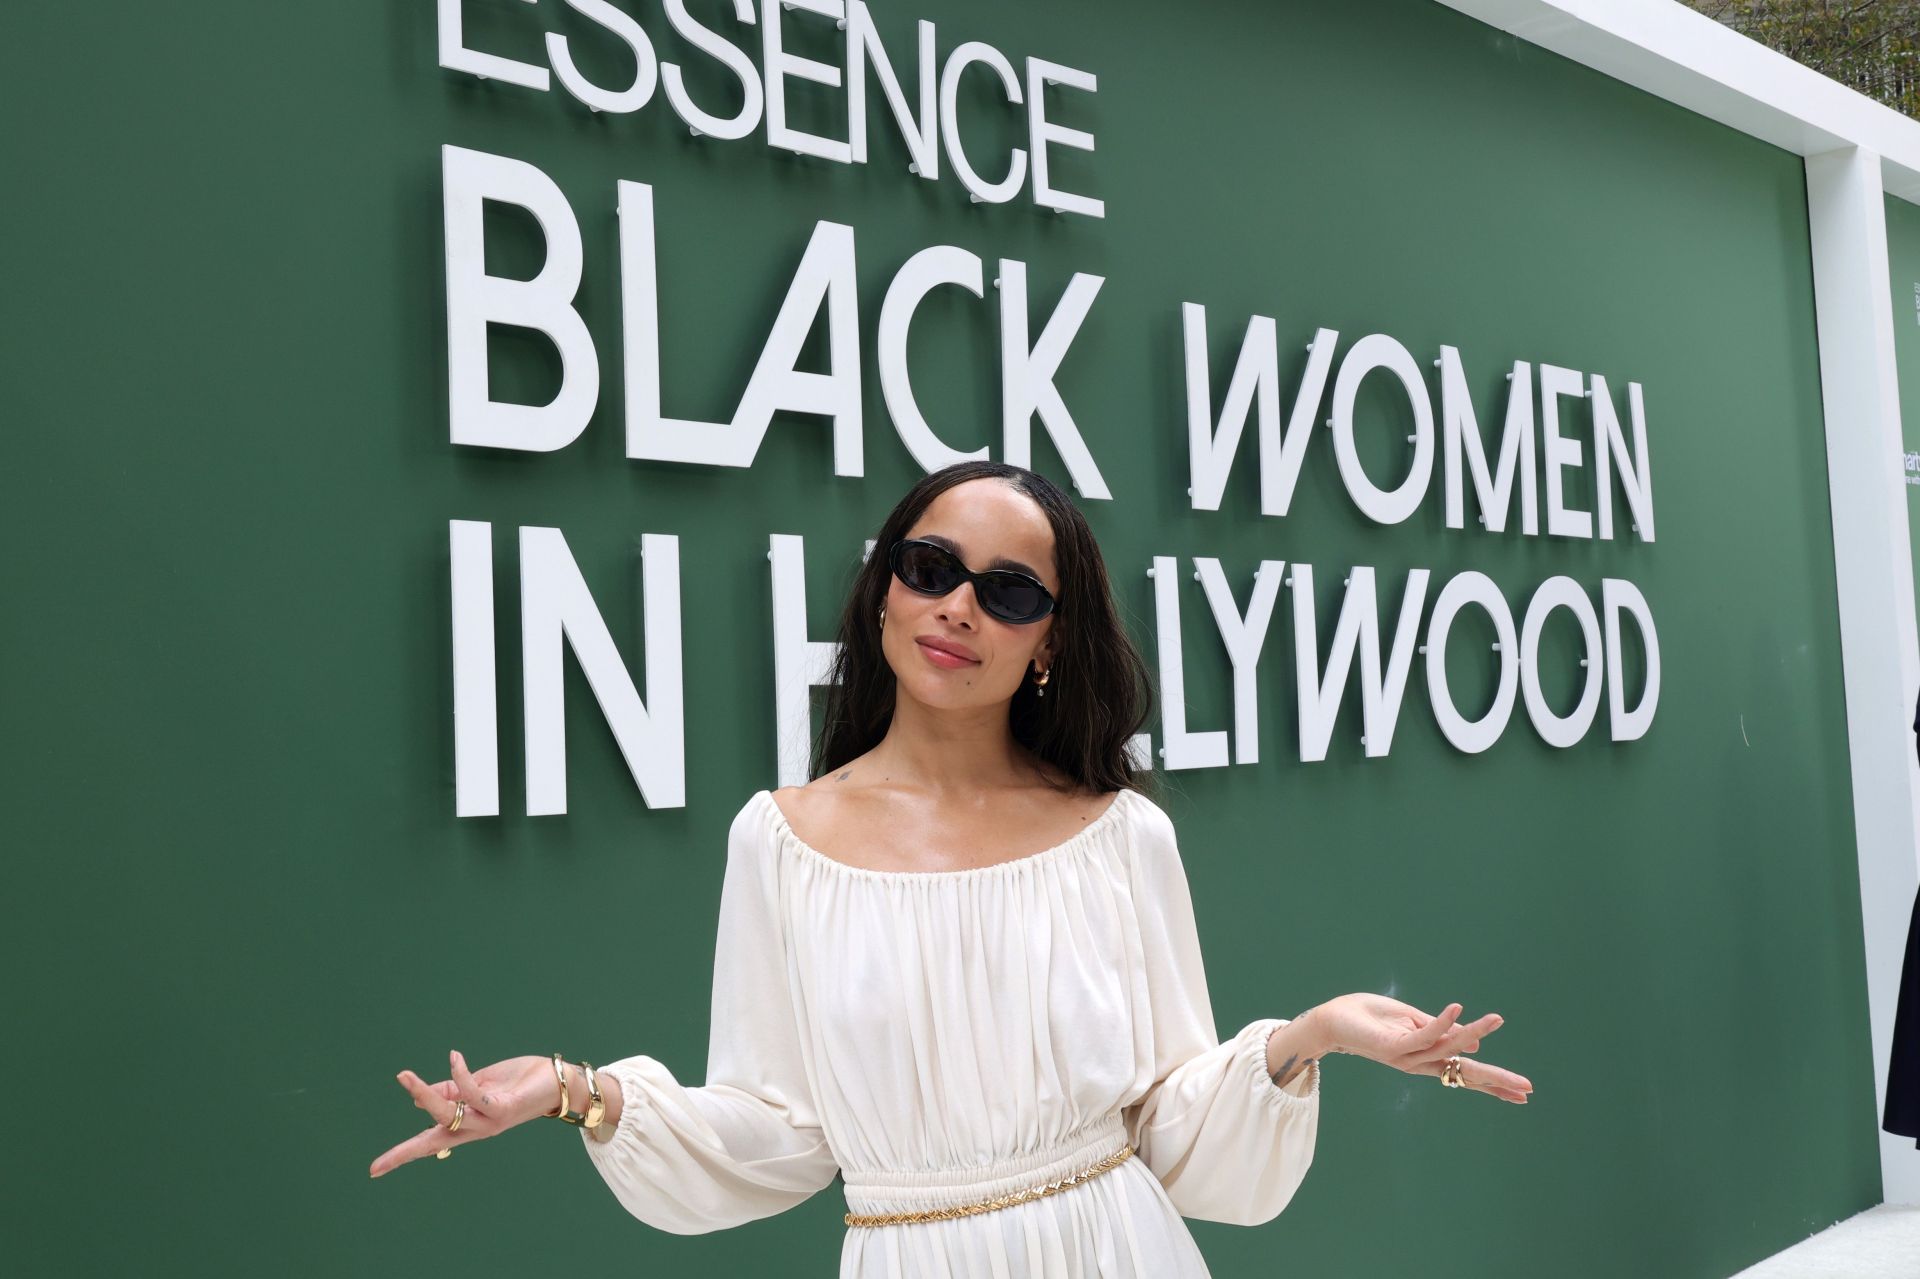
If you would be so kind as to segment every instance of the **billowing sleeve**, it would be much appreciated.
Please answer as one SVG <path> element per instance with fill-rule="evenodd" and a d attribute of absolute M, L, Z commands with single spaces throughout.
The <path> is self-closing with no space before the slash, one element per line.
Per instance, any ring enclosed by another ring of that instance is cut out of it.
<path fill-rule="evenodd" d="M 1252 1022 L 1223 1044 L 1217 1036 L 1188 882 L 1170 818 L 1156 805 L 1143 802 L 1134 835 L 1132 880 L 1144 954 L 1151 1027 L 1151 1082 L 1143 1096 L 1125 1111 L 1130 1140 L 1183 1216 L 1238 1225 L 1259 1225 L 1280 1215 L 1306 1176 L 1318 1138 L 1320 1065 L 1316 1060 L 1283 1087 L 1274 1085 L 1265 1065 L 1266 1040 L 1289 1019 L 1265 1018 Z"/>
<path fill-rule="evenodd" d="M 592 1162 L 621 1204 L 637 1219 L 675 1234 L 702 1234 L 774 1215 L 800 1203 L 831 1183 L 838 1169 L 825 1137 L 804 1069 L 777 902 L 774 860 L 768 829 L 751 801 L 730 826 L 717 927 L 706 1082 L 702 1087 L 684 1087 L 660 1060 L 635 1055 L 596 1069 L 619 1080 L 624 1106 L 610 1138 L 579 1133 Z"/>

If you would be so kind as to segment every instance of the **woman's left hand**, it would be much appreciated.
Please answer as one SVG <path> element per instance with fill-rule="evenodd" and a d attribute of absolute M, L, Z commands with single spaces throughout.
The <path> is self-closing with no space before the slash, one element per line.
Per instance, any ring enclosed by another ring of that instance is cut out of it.
<path fill-rule="evenodd" d="M 1361 1056 L 1409 1073 L 1439 1076 L 1448 1057 L 1476 1052 L 1482 1039 L 1504 1024 L 1502 1017 L 1490 1013 L 1469 1024 L 1456 1024 L 1463 1006 L 1451 1003 L 1436 1017 L 1390 997 L 1367 992 L 1339 996 L 1313 1010 L 1329 1051 Z M 1482 1061 L 1463 1058 L 1460 1064 L 1462 1085 L 1523 1105 L 1534 1087 L 1525 1077 Z"/>

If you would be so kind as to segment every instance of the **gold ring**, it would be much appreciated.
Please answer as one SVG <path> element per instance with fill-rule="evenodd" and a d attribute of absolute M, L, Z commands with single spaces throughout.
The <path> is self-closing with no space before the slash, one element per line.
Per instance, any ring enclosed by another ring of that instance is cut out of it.
<path fill-rule="evenodd" d="M 1454 1055 L 1445 1060 L 1441 1074 L 1441 1080 L 1444 1086 L 1457 1088 L 1464 1086 L 1460 1056 Z"/>
<path fill-rule="evenodd" d="M 450 1134 L 457 1131 L 463 1121 L 467 1105 L 464 1099 L 457 1099 L 455 1112 L 451 1123 L 445 1127 Z M 452 1147 L 447 1147 L 436 1152 L 436 1158 L 444 1160 L 450 1156 Z"/>

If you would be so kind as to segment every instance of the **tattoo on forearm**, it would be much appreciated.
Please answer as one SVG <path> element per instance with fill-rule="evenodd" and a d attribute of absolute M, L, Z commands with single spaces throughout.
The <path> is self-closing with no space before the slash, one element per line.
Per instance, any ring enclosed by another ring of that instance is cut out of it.
<path fill-rule="evenodd" d="M 836 779 L 836 781 L 844 782 L 846 780 L 851 776 L 851 771 L 847 770 L 841 774 Z"/>
<path fill-rule="evenodd" d="M 1295 1064 L 1299 1059 L 1297 1054 L 1288 1058 L 1279 1069 L 1271 1074 L 1271 1082 L 1276 1086 L 1281 1086 L 1281 1082 L 1292 1070 Z M 1307 1058 L 1304 1065 L 1311 1068 L 1314 1058 Z"/>

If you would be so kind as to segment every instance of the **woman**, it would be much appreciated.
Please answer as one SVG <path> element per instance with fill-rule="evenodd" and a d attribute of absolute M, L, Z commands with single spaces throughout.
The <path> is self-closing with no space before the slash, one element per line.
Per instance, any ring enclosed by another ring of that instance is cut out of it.
<path fill-rule="evenodd" d="M 716 1230 L 790 1209 L 843 1175 L 849 1212 L 840 1275 L 1194 1279 L 1209 1272 L 1181 1216 L 1256 1225 L 1280 1213 L 1309 1169 L 1318 1129 L 1320 1057 L 1347 1052 L 1421 1075 L 1458 1069 L 1457 1085 L 1523 1104 L 1531 1082 L 1484 1062 L 1459 1060 L 1501 1023 L 1497 1015 L 1458 1025 L 1459 1004 L 1434 1017 L 1378 994 L 1347 994 L 1291 1019 L 1261 1018 L 1222 1044 L 1216 1034 L 1186 877 L 1168 817 L 1142 790 L 1125 754 L 1149 707 L 1145 667 L 1118 620 L 1102 559 L 1085 519 L 1061 489 L 1029 470 L 985 461 L 960 463 L 923 478 L 889 516 L 850 594 L 812 783 L 753 795 L 732 823 L 720 906 L 706 1084 L 689 1088 L 644 1054 L 591 1071 L 558 1058 L 516 1057 L 471 1074 L 455 1051 L 451 1079 L 431 1086 L 408 1071 L 398 1078 L 436 1124 L 375 1160 L 372 1175 L 545 1115 L 574 1121 L 596 1168 L 633 1216 L 676 1234 Z"/>
<path fill-rule="evenodd" d="M 1881 1128 L 1889 1133 L 1917 1138 L 1915 1146 L 1920 1147 L 1920 893 L 1917 893 L 1911 912 L 1907 945 L 1898 988 Z M 1920 751 L 1920 704 L 1916 705 L 1913 728 L 1916 734 L 1916 751 Z"/>

